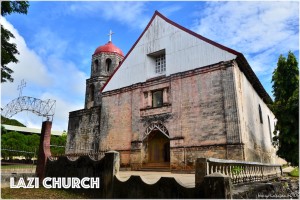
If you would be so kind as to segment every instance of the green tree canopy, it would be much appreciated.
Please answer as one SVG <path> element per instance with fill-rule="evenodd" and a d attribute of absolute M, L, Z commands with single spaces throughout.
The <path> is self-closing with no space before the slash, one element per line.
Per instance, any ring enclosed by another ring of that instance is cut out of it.
<path fill-rule="evenodd" d="M 13 119 L 11 119 L 4 117 L 1 115 L 1 124 L 11 125 L 16 126 L 26 127 L 26 126 L 17 120 Z"/>
<path fill-rule="evenodd" d="M 51 151 L 52 155 L 60 155 L 65 153 L 65 148 L 67 139 L 67 135 L 66 132 L 62 132 L 64 133 L 60 136 L 51 137 L 51 142 L 50 140 L 51 145 L 54 145 L 52 146 L 51 147 Z"/>
<path fill-rule="evenodd" d="M 18 60 L 15 56 L 15 55 L 20 53 L 19 52 L 15 43 L 11 43 L 9 39 L 14 38 L 14 36 L 10 31 L 6 29 L 1 25 L 1 82 L 4 82 L 9 81 L 13 82 L 13 79 L 11 75 L 14 72 L 6 65 L 12 62 L 17 64 Z M 4 16 L 13 13 L 27 14 L 27 10 L 29 6 L 29 5 L 28 1 L 1 1 L 1 15 Z"/>
<path fill-rule="evenodd" d="M 6 159 L 10 158 L 11 159 L 15 156 L 23 156 L 27 159 L 30 159 L 37 156 L 38 155 L 40 139 L 40 135 L 36 134 L 25 135 L 15 131 L 11 131 L 9 132 L 2 127 L 1 126 L 2 131 L 4 131 L 1 136 L 1 156 Z M 67 135 L 68 134 L 64 133 L 60 136 L 56 136 L 52 135 L 51 138 L 50 144 L 52 145 L 51 148 L 51 152 L 53 155 L 64 154 L 65 152 L 65 147 L 66 143 Z"/>
<path fill-rule="evenodd" d="M 281 54 L 278 60 L 277 67 L 274 71 L 272 77 L 273 87 L 273 92 L 275 100 L 272 106 L 272 109 L 277 119 L 277 121 L 274 132 L 275 137 L 273 137 L 274 144 L 278 147 L 277 155 L 283 158 L 288 162 L 297 167 L 299 163 L 299 72 L 297 59 L 293 53 L 289 51 L 287 59 Z"/>

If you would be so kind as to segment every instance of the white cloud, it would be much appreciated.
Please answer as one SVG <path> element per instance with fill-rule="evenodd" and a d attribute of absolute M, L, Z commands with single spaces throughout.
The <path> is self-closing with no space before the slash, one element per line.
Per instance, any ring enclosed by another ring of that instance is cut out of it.
<path fill-rule="evenodd" d="M 85 2 L 84 4 L 76 2 L 72 3 L 67 11 L 70 14 L 75 14 L 79 16 L 85 16 L 92 17 L 99 16 L 111 21 L 116 21 L 122 24 L 128 25 L 130 27 L 137 27 L 143 30 L 147 24 L 149 20 L 149 16 L 145 16 L 144 12 L 147 8 L 146 7 L 147 2 L 136 2 L 138 1 L 126 2 L 119 1 L 117 2 Z"/>
<path fill-rule="evenodd" d="M 59 131 L 67 130 L 68 126 L 67 121 L 68 123 L 69 112 L 72 111 L 76 110 L 83 109 L 83 104 L 80 102 L 74 103 L 72 100 L 72 98 L 68 99 L 62 98 L 61 97 L 51 93 L 47 92 L 41 96 L 41 99 L 54 99 L 56 100 L 56 104 L 55 113 L 53 121 L 53 130 L 61 130 Z"/>
<path fill-rule="evenodd" d="M 9 63 L 8 66 L 10 68 L 15 72 L 11 74 L 14 79 L 14 83 L 7 82 L 1 84 L 2 93 L 5 97 L 10 99 L 18 97 L 19 91 L 17 91 L 18 84 L 20 84 L 21 80 L 30 81 L 31 84 L 35 84 L 41 87 L 45 87 L 50 86 L 53 80 L 51 78 L 48 74 L 46 67 L 40 58 L 35 52 L 28 48 L 23 37 L 20 36 L 18 32 L 6 19 L 2 17 L 1 19 L 1 23 L 6 29 L 10 30 L 15 37 L 11 39 L 11 43 L 12 42 L 17 44 L 17 48 L 20 54 L 15 57 L 20 61 L 17 63 Z M 3 95 L 1 96 L 3 100 Z"/>
<path fill-rule="evenodd" d="M 299 6 L 298 2 L 214 2 L 206 3 L 206 9 L 198 13 L 198 18 L 192 29 L 203 36 L 243 53 L 254 70 L 259 75 L 272 74 L 273 70 L 276 65 L 279 54 L 286 54 L 289 50 L 294 51 L 299 51 Z"/>
<path fill-rule="evenodd" d="M 68 46 L 69 46 L 69 42 L 66 38 L 62 39 L 51 30 L 47 28 L 41 28 L 40 30 L 39 28 L 33 38 L 32 45 L 33 45 L 35 50 L 38 54 L 39 55 L 44 57 L 49 55 L 57 57 L 62 57 L 67 50 Z"/>
<path fill-rule="evenodd" d="M 9 67 L 14 70 L 13 77 L 15 82 L 1 83 L 1 106 L 2 108 L 8 103 L 19 96 L 19 92 L 17 88 L 23 78 L 27 82 L 27 86 L 23 89 L 23 96 L 30 96 L 44 100 L 47 99 L 52 99 L 56 100 L 56 110 L 52 127 L 53 130 L 67 130 L 68 126 L 68 120 L 69 112 L 83 108 L 84 104 L 83 100 L 85 93 L 85 80 L 87 77 L 85 73 L 77 69 L 75 64 L 68 60 L 64 60 L 62 55 L 68 44 L 54 34 L 48 31 L 44 31 L 40 38 L 36 38 L 34 45 L 36 51 L 29 48 L 26 44 L 25 40 L 11 24 L 3 18 L 1 18 L 1 24 L 13 33 L 15 37 L 13 41 L 17 45 L 20 55 L 17 56 L 19 63 L 15 64 L 9 64 Z M 41 128 L 42 118 L 29 112 L 23 112 L 11 117 L 20 121 L 29 127 L 36 128 Z M 55 45 L 48 42 L 42 43 L 41 40 L 47 40 L 47 38 L 56 41 L 56 45 L 58 45 L 59 41 L 62 41 L 60 47 L 65 47 L 65 49 L 59 50 L 59 53 L 54 51 Z"/>
<path fill-rule="evenodd" d="M 165 16 L 167 17 L 176 12 L 182 9 L 182 7 L 178 5 L 175 4 L 167 7 L 165 7 L 163 8 L 158 11 L 160 12 Z"/>

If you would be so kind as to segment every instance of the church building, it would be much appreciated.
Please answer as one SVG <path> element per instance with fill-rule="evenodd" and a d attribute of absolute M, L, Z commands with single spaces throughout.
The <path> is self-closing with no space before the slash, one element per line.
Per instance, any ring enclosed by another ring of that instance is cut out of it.
<path fill-rule="evenodd" d="M 84 153 L 114 150 L 120 152 L 121 166 L 127 166 L 134 170 L 153 168 L 168 169 L 172 171 L 181 170 L 193 170 L 195 159 L 199 157 L 208 157 L 270 163 L 276 163 L 276 149 L 272 145 L 272 134 L 275 123 L 275 117 L 267 105 L 272 101 L 248 63 L 243 54 L 217 43 L 179 25 L 156 11 L 145 29 L 124 58 L 122 51 L 110 41 L 103 46 L 98 47 L 92 56 L 91 69 L 91 76 L 86 82 L 86 95 L 85 108 L 81 110 L 70 112 L 66 153 Z"/>

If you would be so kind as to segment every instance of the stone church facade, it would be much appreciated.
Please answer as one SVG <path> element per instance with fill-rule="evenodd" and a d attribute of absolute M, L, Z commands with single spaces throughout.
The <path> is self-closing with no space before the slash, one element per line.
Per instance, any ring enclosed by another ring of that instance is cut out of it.
<path fill-rule="evenodd" d="M 91 78 L 87 80 L 87 87 L 85 109 L 71 112 L 69 118 L 68 139 L 66 153 L 87 153 L 91 150 L 98 151 L 116 150 L 120 153 L 122 166 L 129 166 L 133 169 L 154 168 L 167 168 L 173 170 L 193 170 L 196 157 L 206 157 L 275 163 L 277 158 L 271 140 L 275 119 L 274 115 L 267 106 L 271 99 L 252 70 L 243 54 L 214 42 L 183 27 L 170 20 L 156 11 L 147 27 L 127 54 L 123 59 L 122 53 L 100 51 L 92 56 L 92 67 Z M 106 60 L 108 56 L 112 61 L 112 70 L 108 74 Z M 100 63 L 98 72 L 94 69 L 96 60 Z"/>

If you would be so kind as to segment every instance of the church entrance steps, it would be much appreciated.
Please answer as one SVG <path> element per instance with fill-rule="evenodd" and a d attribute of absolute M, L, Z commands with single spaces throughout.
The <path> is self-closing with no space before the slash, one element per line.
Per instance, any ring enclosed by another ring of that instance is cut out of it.
<path fill-rule="evenodd" d="M 140 170 L 141 171 L 157 171 L 170 172 L 170 164 L 169 162 L 165 162 L 163 163 L 147 163 L 142 166 Z"/>

